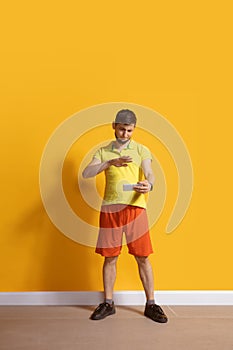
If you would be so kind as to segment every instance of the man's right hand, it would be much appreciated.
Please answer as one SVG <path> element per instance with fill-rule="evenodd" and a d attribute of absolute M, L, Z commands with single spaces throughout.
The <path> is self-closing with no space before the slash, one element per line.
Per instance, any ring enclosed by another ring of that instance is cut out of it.
<path fill-rule="evenodd" d="M 133 161 L 131 157 L 129 156 L 123 156 L 121 157 L 112 159 L 108 161 L 110 166 L 111 165 L 118 167 L 123 167 L 121 166 L 125 167 L 129 165 L 126 163 L 131 163 Z"/>

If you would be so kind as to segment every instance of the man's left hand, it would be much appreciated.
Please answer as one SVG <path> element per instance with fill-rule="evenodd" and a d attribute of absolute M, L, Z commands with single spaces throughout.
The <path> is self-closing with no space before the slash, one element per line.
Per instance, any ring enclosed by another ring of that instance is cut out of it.
<path fill-rule="evenodd" d="M 133 189 L 136 191 L 136 192 L 144 194 L 145 193 L 149 192 L 151 189 L 151 184 L 146 180 L 142 180 L 144 181 L 139 181 L 136 186 L 135 185 Z"/>

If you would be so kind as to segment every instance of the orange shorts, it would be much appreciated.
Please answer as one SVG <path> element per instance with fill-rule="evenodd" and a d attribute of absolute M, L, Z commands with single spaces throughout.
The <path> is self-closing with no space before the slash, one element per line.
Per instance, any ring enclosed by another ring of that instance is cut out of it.
<path fill-rule="evenodd" d="M 98 239 L 96 249 L 96 253 L 100 254 L 106 257 L 112 257 L 117 256 L 121 253 L 123 232 L 125 233 L 129 254 L 136 256 L 147 256 L 153 252 L 149 231 L 146 209 L 134 206 L 121 204 L 116 204 L 112 205 L 108 205 L 102 206 L 100 216 L 100 226 Z"/>

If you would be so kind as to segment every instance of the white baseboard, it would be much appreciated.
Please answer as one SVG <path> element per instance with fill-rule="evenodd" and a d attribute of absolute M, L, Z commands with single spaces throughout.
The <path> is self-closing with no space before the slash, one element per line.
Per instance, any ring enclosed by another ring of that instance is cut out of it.
<path fill-rule="evenodd" d="M 0 292 L 0 305 L 4 306 L 7 305 L 18 305 L 16 306 L 37 305 L 95 305 L 103 301 L 103 292 L 86 292 L 82 291 L 80 292 Z M 155 291 L 155 298 L 157 304 L 164 305 L 233 305 L 233 291 Z M 145 305 L 145 296 L 143 291 L 116 291 L 114 294 L 114 300 L 116 305 Z"/>

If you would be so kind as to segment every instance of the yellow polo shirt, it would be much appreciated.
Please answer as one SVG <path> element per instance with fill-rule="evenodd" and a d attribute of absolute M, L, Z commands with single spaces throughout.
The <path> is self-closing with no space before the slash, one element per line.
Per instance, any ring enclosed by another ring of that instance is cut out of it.
<path fill-rule="evenodd" d="M 129 156 L 133 159 L 132 163 L 128 163 L 128 166 L 124 167 L 119 167 L 111 166 L 105 170 L 106 182 L 105 192 L 104 194 L 103 205 L 116 204 L 124 204 L 136 206 L 146 208 L 146 204 L 145 195 L 137 193 L 136 191 L 123 191 L 123 184 L 135 184 L 139 181 L 142 180 L 144 175 L 141 166 L 142 160 L 147 159 L 152 159 L 151 154 L 148 148 L 143 145 L 131 140 L 127 147 L 123 149 L 119 152 L 114 146 L 114 141 L 107 145 L 101 148 L 94 154 L 94 158 L 96 158 L 103 162 L 107 161 L 114 158 L 118 158 L 122 156 Z"/>

